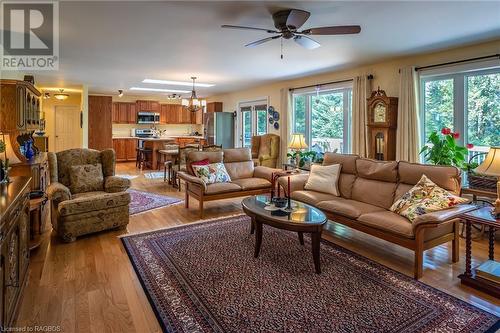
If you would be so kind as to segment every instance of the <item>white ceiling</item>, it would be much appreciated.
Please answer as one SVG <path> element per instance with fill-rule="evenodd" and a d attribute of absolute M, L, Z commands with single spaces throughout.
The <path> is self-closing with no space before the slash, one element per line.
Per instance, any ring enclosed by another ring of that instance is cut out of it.
<path fill-rule="evenodd" d="M 500 37 L 500 1 L 415 2 L 396 1 L 346 2 L 227 2 L 145 2 L 76 2 L 60 1 L 60 71 L 36 73 L 37 83 L 47 86 L 71 86 L 88 83 L 89 92 L 114 94 L 119 89 L 127 90 L 133 86 L 148 86 L 140 82 L 146 78 L 188 81 L 191 75 L 199 76 L 199 82 L 216 83 L 215 87 L 197 89 L 201 96 L 236 90 L 266 82 L 291 78 L 396 56 L 441 49 L 463 44 Z M 360 35 L 315 37 L 323 46 L 314 50 L 303 49 L 292 41 L 284 41 L 284 59 L 280 60 L 280 44 L 278 40 L 251 49 L 242 47 L 246 43 L 266 37 L 264 32 L 221 29 L 220 24 L 229 24 L 273 28 L 271 13 L 282 8 L 297 8 L 311 11 L 311 17 L 302 28 L 332 25 L 358 24 L 363 28 Z M 187 88 L 170 86 L 174 89 Z"/>

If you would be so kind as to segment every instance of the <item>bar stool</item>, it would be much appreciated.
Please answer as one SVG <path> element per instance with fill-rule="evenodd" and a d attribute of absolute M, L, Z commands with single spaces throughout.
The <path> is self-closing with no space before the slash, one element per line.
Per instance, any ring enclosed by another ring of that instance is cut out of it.
<path fill-rule="evenodd" d="M 163 149 L 158 151 L 159 155 L 157 169 L 162 162 L 164 170 L 164 181 L 167 181 L 168 177 L 168 183 L 172 185 L 173 169 L 173 164 L 177 164 L 177 160 L 179 153 L 179 145 L 165 144 Z"/>
<path fill-rule="evenodd" d="M 151 157 L 153 150 L 148 148 L 141 147 L 137 147 L 139 148 L 136 148 L 137 155 L 135 156 L 137 157 L 136 162 L 136 167 L 138 167 L 142 171 L 144 166 L 148 167 L 148 164 L 151 169 L 151 164 L 150 159 L 147 157 Z"/>

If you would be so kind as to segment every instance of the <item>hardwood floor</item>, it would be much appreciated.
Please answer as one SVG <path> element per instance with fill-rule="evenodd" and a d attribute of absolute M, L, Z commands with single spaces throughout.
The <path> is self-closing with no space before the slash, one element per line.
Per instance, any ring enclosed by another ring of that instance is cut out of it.
<path fill-rule="evenodd" d="M 197 204 L 194 199 L 191 208 L 187 211 L 182 204 L 131 216 L 127 231 L 110 231 L 79 238 L 76 242 L 68 244 L 60 242 L 49 231 L 45 233 L 42 245 L 31 254 L 29 278 L 20 307 L 16 326 L 60 326 L 60 332 L 160 332 L 161 330 L 118 236 L 128 233 L 136 233 L 188 223 L 198 220 Z M 470 288 L 461 286 L 457 277 L 464 269 L 464 242 L 461 240 L 460 263 L 450 264 L 451 243 L 426 251 L 423 282 L 500 316 L 500 300 Z M 328 231 L 323 233 L 325 238 L 351 250 L 412 277 L 413 257 L 412 252 L 341 225 L 332 223 L 328 225 Z M 117 174 L 140 175 L 132 180 L 133 188 L 183 198 L 183 193 L 171 188 L 160 179 L 155 180 L 147 179 L 137 172 L 132 162 L 117 165 Z M 241 213 L 240 198 L 206 203 L 205 219 Z M 487 259 L 487 238 L 473 242 L 473 261 L 477 262 Z M 500 258 L 500 251 L 497 245 L 496 258 Z"/>

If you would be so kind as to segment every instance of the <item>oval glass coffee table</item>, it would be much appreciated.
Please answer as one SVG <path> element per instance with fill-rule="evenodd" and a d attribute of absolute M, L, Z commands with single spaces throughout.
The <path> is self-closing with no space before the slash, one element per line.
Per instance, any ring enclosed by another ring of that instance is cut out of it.
<path fill-rule="evenodd" d="M 252 234 L 255 230 L 255 247 L 254 256 L 258 258 L 262 241 L 262 229 L 264 224 L 280 229 L 296 232 L 298 233 L 300 244 L 304 245 L 303 233 L 311 233 L 312 251 L 313 259 L 316 273 L 321 274 L 320 261 L 320 243 L 323 226 L 327 221 L 325 214 L 318 209 L 310 205 L 297 201 L 291 200 L 291 205 L 292 209 L 290 212 L 282 210 L 269 211 L 265 209 L 270 197 L 263 195 L 248 197 L 242 200 L 242 206 L 244 211 L 252 220 Z"/>

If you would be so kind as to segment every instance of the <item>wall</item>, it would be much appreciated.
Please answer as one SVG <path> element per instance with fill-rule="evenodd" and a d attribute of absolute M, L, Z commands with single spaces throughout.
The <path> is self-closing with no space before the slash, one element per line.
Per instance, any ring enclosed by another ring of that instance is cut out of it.
<path fill-rule="evenodd" d="M 82 101 L 81 94 L 73 92 L 69 93 L 69 97 L 64 101 L 60 101 L 56 99 L 52 96 L 54 92 L 50 92 L 52 97 L 49 99 L 42 99 L 42 109 L 46 122 L 46 126 L 45 130 L 46 134 L 49 138 L 49 151 L 55 151 L 55 108 L 58 106 L 76 106 L 81 109 Z M 81 128 L 78 136 L 79 140 L 79 146 L 83 146 L 83 142 L 84 132 Z"/>
<path fill-rule="evenodd" d="M 399 83 L 399 69 L 406 66 L 422 66 L 483 56 L 500 53 L 500 38 L 494 41 L 446 50 L 438 52 L 396 58 L 382 62 L 354 67 L 347 69 L 316 75 L 307 76 L 296 79 L 283 81 L 254 87 L 240 91 L 208 97 L 209 102 L 214 101 L 223 102 L 223 108 L 225 112 L 232 112 L 236 110 L 237 106 L 240 101 L 256 99 L 263 97 L 268 97 L 270 105 L 274 106 L 280 112 L 280 89 L 297 87 L 333 81 L 348 79 L 358 75 L 364 75 L 371 74 L 375 77 L 372 83 L 372 89 L 379 87 L 387 92 L 388 96 L 399 97 L 398 87 Z M 279 132 L 273 129 L 269 132 L 279 134 Z"/>

